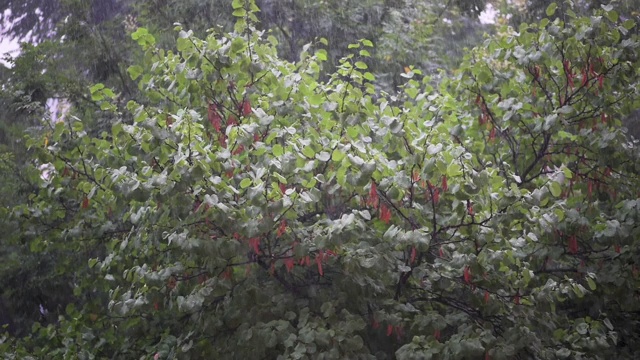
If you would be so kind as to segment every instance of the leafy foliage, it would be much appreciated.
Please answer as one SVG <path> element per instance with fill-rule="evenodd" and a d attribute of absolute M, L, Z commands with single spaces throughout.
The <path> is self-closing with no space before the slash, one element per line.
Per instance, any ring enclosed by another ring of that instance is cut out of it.
<path fill-rule="evenodd" d="M 143 53 L 129 37 L 140 25 L 153 33 L 159 48 L 175 49 L 173 26 L 176 21 L 193 31 L 196 36 L 206 36 L 206 30 L 214 24 L 219 33 L 231 31 L 234 25 L 232 1 L 103 1 L 53 0 L 45 3 L 32 1 L 30 7 L 21 7 L 22 2 L 4 2 L 7 18 L 25 20 L 5 29 L 5 35 L 32 42 L 23 44 L 18 56 L 8 60 L 12 67 L 3 70 L 2 103 L 7 112 L 0 115 L 0 141 L 9 145 L 6 149 L 14 154 L 4 173 L 1 197 L 7 201 L 7 210 L 17 203 L 27 202 L 29 194 L 37 191 L 38 176 L 30 180 L 22 166 L 33 161 L 22 140 L 22 135 L 51 137 L 51 124 L 60 118 L 47 112 L 64 103 L 62 114 L 81 118 L 88 137 L 98 136 L 104 131 L 110 131 L 118 113 L 102 111 L 88 90 L 93 83 L 102 83 L 117 95 L 115 105 L 122 110 L 129 99 L 147 102 L 127 73 L 129 65 L 143 62 Z M 375 74 L 377 88 L 389 88 L 402 79 L 396 72 L 404 66 L 418 60 L 420 65 L 429 62 L 431 69 L 453 63 L 446 56 L 437 61 L 426 61 L 439 56 L 419 53 L 436 48 L 421 45 L 429 35 L 437 33 L 435 11 L 457 21 L 457 10 L 465 6 L 465 1 L 448 4 L 446 13 L 440 8 L 423 8 L 412 2 L 385 1 L 357 2 L 333 2 L 330 6 L 318 7 L 317 2 L 296 1 L 293 7 L 282 2 L 260 1 L 262 11 L 257 13 L 259 29 L 270 29 L 277 40 L 279 57 L 297 60 L 304 45 L 320 37 L 327 37 L 330 43 L 320 55 L 323 60 L 323 77 L 349 51 L 348 44 L 364 37 L 373 39 L 377 46 L 368 48 L 367 66 L 372 78 Z M 77 267 L 74 261 L 85 263 L 82 253 L 59 251 L 41 253 L 31 251 L 29 244 L 19 237 L 11 239 L 8 231 L 0 234 L 0 243 L 4 250 L 1 289 L 11 313 L 15 314 L 16 333 L 24 334 L 34 322 L 45 320 L 38 308 L 43 304 L 49 312 L 48 321 L 64 312 L 64 304 L 73 301 L 73 294 L 68 290 L 76 275 L 69 270 Z M 384 23 L 385 31 L 398 33 L 401 25 L 409 19 L 422 19 L 429 22 L 429 27 L 416 21 L 411 28 L 416 29 L 403 39 L 404 44 L 416 45 L 411 54 L 405 52 L 401 55 L 394 39 L 376 40 Z M 389 13 L 401 11 L 404 17 L 390 19 Z M 124 112 L 122 116 L 130 120 L 131 114 Z M 33 19 L 42 20 L 34 27 Z M 295 41 L 288 40 L 286 36 L 293 36 Z"/>
<path fill-rule="evenodd" d="M 394 10 L 388 17 L 383 27 L 383 32 L 377 44 L 379 56 L 387 62 L 391 61 L 396 65 L 394 69 L 401 69 L 408 64 L 412 64 L 429 73 L 434 74 L 443 69 L 449 70 L 456 67 L 462 58 L 465 47 L 472 47 L 480 42 L 482 33 L 491 29 L 481 25 L 476 13 L 468 14 L 453 6 L 451 2 L 439 3 L 412 1 L 403 8 Z"/>
<path fill-rule="evenodd" d="M 373 42 L 363 39 L 348 46 L 350 52 L 324 82 L 321 68 L 328 55 L 319 42 L 307 46 L 295 64 L 277 56 L 275 38 L 255 29 L 257 7 L 252 1 L 231 2 L 237 21 L 231 33 L 212 31 L 203 39 L 178 25 L 176 51 L 161 49 L 147 28 L 138 28 L 131 36 L 145 52 L 142 62 L 127 69 L 145 99 L 128 102 L 126 114 L 116 106 L 116 93 L 101 83 L 91 87 L 91 99 L 120 120 L 99 136 L 91 136 L 83 120 L 73 117 L 57 125 L 45 142 L 36 136 L 30 142 L 41 163 L 52 163 L 55 170 L 49 178 L 32 175 L 42 189 L 27 202 L 13 209 L 33 250 L 67 255 L 69 262 L 57 265 L 60 273 L 76 272 L 71 286 L 78 301 L 67 305 L 61 324 L 37 327 L 33 337 L 1 345 L 17 357 L 82 358 L 436 358 L 602 358 L 607 356 L 632 357 L 638 354 L 638 247 L 640 210 L 638 144 L 627 139 L 619 120 L 638 106 L 638 38 L 628 31 L 636 24 L 613 21 L 609 12 L 521 26 L 517 33 L 506 27 L 467 55 L 456 75 L 435 85 L 415 67 L 402 75 L 407 80 L 397 94 L 377 93 L 367 60 Z M 72 268 L 82 257 L 90 259 L 85 268 Z"/>

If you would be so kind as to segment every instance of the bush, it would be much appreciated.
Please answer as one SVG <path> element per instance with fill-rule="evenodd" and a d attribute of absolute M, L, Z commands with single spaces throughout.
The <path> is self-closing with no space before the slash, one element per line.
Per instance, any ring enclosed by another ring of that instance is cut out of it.
<path fill-rule="evenodd" d="M 74 284 L 78 302 L 68 305 L 60 324 L 36 328 L 34 337 L 7 345 L 18 356 L 47 354 L 48 358 L 405 358 L 428 359 L 599 358 L 637 354 L 639 204 L 638 145 L 625 139 L 619 120 L 638 105 L 637 38 L 625 35 L 634 23 L 619 23 L 612 12 L 522 26 L 517 33 L 508 27 L 468 54 L 456 76 L 433 87 L 417 68 L 405 73 L 406 83 L 397 94 L 376 93 L 374 75 L 366 71 L 369 41 L 361 39 L 327 82 L 319 82 L 321 62 L 327 59 L 321 41 L 306 47 L 299 63 L 278 59 L 272 40 L 253 28 L 255 7 L 235 2 L 236 32 L 199 38 L 178 26 L 177 52 L 156 48 L 154 37 L 141 27 L 132 36 L 146 51 L 145 62 L 128 69 L 147 98 L 126 104 L 128 113 L 119 113 L 113 91 L 98 84 L 92 88 L 92 99 L 123 119 L 99 137 L 88 136 L 80 119 L 58 124 L 43 148 L 41 139 L 32 140 L 42 163 L 52 162 L 56 171 L 30 203 L 19 207 L 32 248 L 88 257 L 88 267 L 69 260 L 65 269 L 79 273 Z"/>

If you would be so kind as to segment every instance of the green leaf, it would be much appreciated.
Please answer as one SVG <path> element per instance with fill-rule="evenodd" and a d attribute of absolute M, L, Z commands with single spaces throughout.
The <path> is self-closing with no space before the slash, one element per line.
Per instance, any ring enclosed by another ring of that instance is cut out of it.
<path fill-rule="evenodd" d="M 581 335 L 583 335 L 587 334 L 589 330 L 589 326 L 587 323 L 583 322 L 578 324 L 577 323 L 576 329 L 577 333 Z"/>
<path fill-rule="evenodd" d="M 362 42 L 363 45 L 369 47 L 373 47 L 373 43 L 369 40 L 365 39 L 363 39 Z"/>
<path fill-rule="evenodd" d="M 617 231 L 620 227 L 620 223 L 619 221 L 614 219 L 615 220 L 607 220 L 605 229 L 603 232 L 604 235 L 608 237 L 614 237 Z"/>
<path fill-rule="evenodd" d="M 549 186 L 550 191 L 551 193 L 554 197 L 558 197 L 561 195 L 562 191 L 561 186 L 558 182 L 554 181 L 552 181 Z"/>
<path fill-rule="evenodd" d="M 138 65 L 132 65 L 134 66 L 130 66 L 127 71 L 128 71 L 129 75 L 132 80 L 136 80 L 143 72 L 144 71 L 142 67 Z"/>
<path fill-rule="evenodd" d="M 543 130 L 547 131 L 551 129 L 556 124 L 558 119 L 558 115 L 554 113 L 555 114 L 551 114 L 545 117 L 544 125 L 543 126 Z"/>
<path fill-rule="evenodd" d="M 310 146 L 307 146 L 302 149 L 302 154 L 306 156 L 306 157 L 311 159 L 314 158 L 316 153 L 315 152 Z"/>
<path fill-rule="evenodd" d="M 308 103 L 313 106 L 318 106 L 322 104 L 324 101 L 324 96 L 321 94 L 313 94 L 307 98 Z"/>
<path fill-rule="evenodd" d="M 554 15 L 557 8 L 557 4 L 554 2 L 553 1 L 546 9 L 546 15 L 550 17 Z"/>
<path fill-rule="evenodd" d="M 586 278 L 588 283 L 589 288 L 593 291 L 596 290 L 596 284 L 594 280 L 590 277 L 587 276 Z"/>
<path fill-rule="evenodd" d="M 285 177 L 280 174 L 276 172 L 273 172 L 272 175 L 276 178 L 279 183 L 283 184 L 287 184 L 287 181 Z"/>
<path fill-rule="evenodd" d="M 453 162 L 447 167 L 446 172 L 448 177 L 456 177 L 462 175 L 462 169 L 460 165 L 456 162 Z"/>
<path fill-rule="evenodd" d="M 368 68 L 367 64 L 361 61 L 356 61 L 354 65 L 356 68 L 361 69 L 363 70 Z"/>
<path fill-rule="evenodd" d="M 316 158 L 321 161 L 324 162 L 328 161 L 331 157 L 331 156 L 328 152 L 324 151 L 321 152 L 316 154 Z"/>
<path fill-rule="evenodd" d="M 613 9 L 613 5 L 609 4 L 601 4 L 601 8 L 606 12 L 612 11 Z"/>
<path fill-rule="evenodd" d="M 405 89 L 405 93 L 407 93 L 411 99 L 415 99 L 417 96 L 419 90 L 413 87 L 406 87 Z"/>
<path fill-rule="evenodd" d="M 607 11 L 606 14 L 607 18 L 612 22 L 615 23 L 618 21 L 619 17 L 619 15 L 617 11 L 613 10 L 609 11 Z"/>
<path fill-rule="evenodd" d="M 148 30 L 147 29 L 143 27 L 140 27 L 136 29 L 136 31 L 131 34 L 131 38 L 134 40 L 137 40 L 144 36 L 148 34 Z"/>
<path fill-rule="evenodd" d="M 569 114 L 574 112 L 574 110 L 572 106 L 568 105 L 564 105 L 564 106 L 558 109 L 558 113 L 565 114 Z"/>
<path fill-rule="evenodd" d="M 560 348 L 555 351 L 555 355 L 561 359 L 563 359 L 567 358 L 571 356 L 571 351 L 568 349 L 563 347 L 561 348 Z"/>
<path fill-rule="evenodd" d="M 252 185 L 252 180 L 248 178 L 244 178 L 242 181 L 241 179 L 240 186 L 243 190 L 244 189 Z"/>
<path fill-rule="evenodd" d="M 572 287 L 572 288 L 574 292 L 578 298 L 583 298 L 585 294 L 584 293 L 584 289 L 581 285 L 577 284 L 573 284 Z"/>
<path fill-rule="evenodd" d="M 346 155 L 345 153 L 339 150 L 334 150 L 332 154 L 332 160 L 335 162 L 339 162 L 343 160 Z"/>
<path fill-rule="evenodd" d="M 614 329 L 614 327 L 610 320 L 607 318 L 606 317 L 603 321 L 604 325 L 611 331 L 615 330 Z"/>
<path fill-rule="evenodd" d="M 97 92 L 105 88 L 105 85 L 101 83 L 98 83 L 90 87 L 90 91 L 92 94 Z"/>
<path fill-rule="evenodd" d="M 236 17 L 242 17 L 246 16 L 247 13 L 245 9 L 241 8 L 240 8 L 233 11 L 232 15 Z"/>
<path fill-rule="evenodd" d="M 276 144 L 272 146 L 272 154 L 277 157 L 282 156 L 284 153 L 284 149 L 281 144 Z"/>
<path fill-rule="evenodd" d="M 439 144 L 430 144 L 427 148 L 427 153 L 430 155 L 434 155 L 438 153 L 442 150 L 443 146 L 441 143 L 437 143 Z"/>
<path fill-rule="evenodd" d="M 327 59 L 327 54 L 326 50 L 322 49 L 320 49 L 316 51 L 315 55 L 318 59 L 322 61 L 326 61 Z"/>
<path fill-rule="evenodd" d="M 636 26 L 636 22 L 631 19 L 626 19 L 622 24 L 622 25 L 626 30 L 630 30 Z"/>

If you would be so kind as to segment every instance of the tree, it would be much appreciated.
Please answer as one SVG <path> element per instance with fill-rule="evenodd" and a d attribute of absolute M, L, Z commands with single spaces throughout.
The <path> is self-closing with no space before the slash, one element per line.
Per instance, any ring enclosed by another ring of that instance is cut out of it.
<path fill-rule="evenodd" d="M 11 111 L 1 115 L 0 135 L 2 142 L 11 143 L 3 169 L 3 183 L 0 196 L 8 209 L 19 203 L 27 203 L 29 194 L 38 191 L 36 171 L 32 182 L 23 166 L 33 160 L 20 138 L 26 130 L 33 136 L 45 136 L 52 131 L 50 121 L 56 120 L 45 111 L 53 100 L 70 104 L 68 115 L 80 118 L 89 137 L 99 136 L 103 131 L 110 131 L 116 115 L 101 110 L 88 91 L 93 83 L 102 83 L 118 95 L 117 105 L 123 109 L 128 100 L 146 101 L 126 72 L 129 65 L 142 61 L 143 54 L 128 36 L 140 25 L 153 31 L 159 48 L 170 49 L 175 47 L 173 27 L 176 20 L 202 38 L 212 23 L 222 33 L 233 29 L 232 5 L 227 1 L 89 1 L 63 0 L 44 2 L 31 2 L 29 7 L 23 7 L 25 2 L 7 1 L 2 5 L 8 20 L 22 19 L 5 30 L 5 35 L 29 41 L 23 44 L 19 55 L 11 60 L 11 67 L 3 78 L 2 104 Z M 327 55 L 322 74 L 327 75 L 348 51 L 348 44 L 364 37 L 373 38 L 378 44 L 371 52 L 368 62 L 370 72 L 376 75 L 376 87 L 390 89 L 393 83 L 400 83 L 402 78 L 396 71 L 417 60 L 433 69 L 451 66 L 447 56 L 438 56 L 438 47 L 422 45 L 425 38 L 439 34 L 438 15 L 454 20 L 450 27 L 456 26 L 459 15 L 478 11 L 465 1 L 425 8 L 414 2 L 380 1 L 350 3 L 334 2 L 329 6 L 318 7 L 317 2 L 301 0 L 290 6 L 282 2 L 262 1 L 258 25 L 261 30 L 273 29 L 272 33 L 278 40 L 278 55 L 286 59 L 297 59 L 304 44 L 320 37 L 329 37 L 331 47 L 326 45 Z M 73 270 L 86 261 L 82 252 L 70 251 L 34 252 L 19 236 L 10 240 L 8 231 L 0 234 L 0 243 L 4 251 L 0 260 L 3 264 L 0 288 L 10 310 L 15 315 L 16 333 L 25 334 L 33 322 L 44 320 L 39 307 L 43 304 L 49 312 L 48 319 L 54 319 L 74 297 L 69 287 L 77 276 Z M 388 33 L 400 33 L 406 22 L 411 22 L 416 31 L 398 41 L 388 37 Z M 398 52 L 397 44 L 416 45 L 411 54 Z"/>
<path fill-rule="evenodd" d="M 263 0 L 256 3 L 262 10 L 256 14 L 260 22 L 256 25 L 259 29 L 269 31 L 278 41 L 278 54 L 286 60 L 296 61 L 304 45 L 322 38 L 328 39 L 327 60 L 323 64 L 325 71 L 330 72 L 339 64 L 339 60 L 348 53 L 348 45 L 362 38 L 370 39 L 376 46 L 370 50 L 372 55 L 368 63 L 371 72 L 377 74 L 377 85 L 387 90 L 395 88 L 400 82 L 399 71 L 410 64 L 424 66 L 425 70 L 451 69 L 461 58 L 461 51 L 464 45 L 475 44 L 484 29 L 479 23 L 478 16 L 484 8 L 486 2 L 475 0 L 448 1 L 441 3 L 432 3 L 421 1 L 398 1 L 386 0 L 360 1 L 311 1 L 307 0 L 283 1 Z M 232 11 L 229 1 L 216 0 L 202 1 L 138 1 L 134 6 L 142 24 L 155 34 L 159 44 L 169 44 L 174 40 L 170 30 L 176 22 L 193 31 L 198 36 L 204 36 L 213 23 L 222 31 L 233 29 L 233 20 L 226 15 Z M 456 46 L 451 46 L 453 38 Z"/>
<path fill-rule="evenodd" d="M 637 37 L 629 32 L 634 23 L 617 24 L 601 9 L 592 17 L 574 17 L 521 26 L 517 33 L 506 27 L 468 55 L 454 78 L 441 81 L 437 88 L 415 68 L 404 74 L 406 82 L 396 94 L 377 94 L 366 62 L 372 42 L 358 40 L 327 81 L 319 81 L 326 53 L 320 42 L 308 46 L 295 64 L 277 57 L 274 39 L 255 29 L 255 3 L 234 1 L 236 23 L 233 33 L 212 32 L 203 40 L 179 25 L 175 52 L 159 49 L 148 30 L 140 27 L 132 36 L 145 51 L 144 61 L 127 70 L 144 94 L 145 102 L 129 101 L 127 114 L 118 112 L 114 92 L 100 83 L 91 88 L 92 100 L 121 118 L 110 131 L 91 137 L 78 117 L 56 125 L 46 142 L 36 137 L 30 142 L 41 163 L 52 163 L 56 173 L 45 179 L 35 176 L 42 189 L 29 202 L 13 209 L 32 248 L 90 257 L 87 268 L 77 269 L 72 291 L 78 296 L 59 325 L 36 328 L 35 336 L 3 346 L 17 357 L 33 356 L 95 358 L 340 358 L 442 358 L 473 359 L 633 357 L 638 354 L 638 311 L 639 167 L 637 142 L 627 141 L 619 119 L 638 106 Z"/>
<path fill-rule="evenodd" d="M 510 14 L 511 23 L 517 26 L 522 22 L 536 21 L 547 16 L 545 12 L 548 7 L 554 2 L 556 9 L 554 15 L 563 19 L 571 14 L 571 12 L 583 15 L 587 15 L 594 10 L 602 8 L 606 8 L 611 16 L 619 17 L 623 21 L 629 19 L 633 19 L 637 22 L 640 14 L 637 10 L 637 4 L 632 0 L 615 0 L 611 1 L 593 0 L 589 0 L 577 2 L 567 1 L 560 1 L 556 2 L 548 0 L 535 1 L 529 0 L 520 0 L 516 1 L 502 1 L 499 6 L 505 14 Z M 637 27 L 630 31 L 638 31 Z"/>
<path fill-rule="evenodd" d="M 103 1 L 61 0 L 1 0 L 0 5 L 0 21 L 4 24 L 9 24 L 5 29 L 3 25 L 2 34 L 16 39 L 39 42 L 56 36 L 59 24 L 76 9 L 84 10 L 90 18 L 89 23 L 96 24 L 112 18 L 121 10 L 127 2 L 111 0 Z"/>

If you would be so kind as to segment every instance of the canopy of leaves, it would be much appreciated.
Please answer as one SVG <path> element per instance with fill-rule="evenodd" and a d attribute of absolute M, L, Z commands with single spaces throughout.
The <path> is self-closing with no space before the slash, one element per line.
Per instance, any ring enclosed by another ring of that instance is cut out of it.
<path fill-rule="evenodd" d="M 531 0 L 517 0 L 513 1 L 502 1 L 499 7 L 506 14 L 511 14 L 510 18 L 512 23 L 517 25 L 522 22 L 536 21 L 547 16 L 547 10 L 550 6 L 555 9 L 552 16 L 558 17 L 565 19 L 573 13 L 584 15 L 588 14 L 595 10 L 605 8 L 611 16 L 619 16 L 622 21 L 629 19 L 633 19 L 637 22 L 640 17 L 640 13 L 638 10 L 638 3 L 634 0 L 615 0 L 611 1 L 595 0 L 573 1 Z M 637 27 L 630 31 L 639 32 Z"/>
<path fill-rule="evenodd" d="M 620 119 L 638 107 L 638 41 L 631 21 L 618 22 L 606 8 L 589 17 L 572 16 L 521 26 L 517 32 L 506 26 L 466 56 L 455 76 L 435 83 L 416 68 L 408 68 L 398 93 L 378 93 L 368 63 L 373 43 L 365 39 L 352 43 L 332 74 L 321 73 L 327 54 L 322 41 L 306 46 L 297 62 L 278 57 L 275 38 L 253 27 L 257 20 L 255 2 L 232 1 L 236 23 L 232 32 L 212 31 L 204 38 L 178 25 L 175 50 L 162 49 L 148 29 L 140 27 L 131 35 L 145 53 L 127 72 L 144 96 L 119 109 L 115 92 L 101 83 L 91 87 L 91 100 L 117 120 L 109 130 L 93 136 L 82 118 L 72 117 L 55 125 L 45 138 L 33 136 L 29 142 L 40 163 L 52 163 L 50 175 L 30 174 L 40 190 L 11 212 L 21 228 L 20 238 L 35 252 L 66 255 L 66 261 L 55 265 L 76 297 L 57 324 L 34 327 L 34 336 L 0 344 L 1 349 L 15 357 L 58 358 L 398 358 L 402 359 L 633 358 L 638 355 L 640 203 L 639 143 L 626 135 Z M 88 259 L 86 266 L 77 268 L 79 259 Z"/>
<path fill-rule="evenodd" d="M 99 103 L 93 100 L 88 90 L 93 83 L 102 83 L 117 95 L 116 105 L 122 107 L 131 99 L 147 102 L 127 73 L 129 65 L 143 62 L 143 52 L 130 39 L 130 34 L 142 25 L 153 33 L 158 47 L 165 49 L 175 49 L 174 23 L 178 22 L 201 37 L 206 36 L 208 28 L 215 24 L 216 31 L 223 33 L 233 30 L 232 2 L 219 0 L 201 1 L 105 1 L 54 0 L 47 2 L 4 2 L 5 20 L 12 21 L 12 27 L 4 29 L 6 36 L 29 41 L 23 44 L 18 55 L 9 61 L 11 68 L 3 69 L 0 116 L 0 140 L 4 159 L 0 198 L 7 211 L 15 204 L 28 201 L 27 196 L 38 189 L 38 176 L 31 180 L 24 166 L 33 162 L 32 153 L 26 149 L 22 134 L 49 136 L 52 131 L 50 122 L 61 118 L 48 111 L 81 118 L 88 136 L 93 137 L 110 130 L 114 121 L 132 118 L 130 113 L 101 112 Z M 402 83 L 400 72 L 407 64 L 414 63 L 432 72 L 441 67 L 449 68 L 461 58 L 459 48 L 444 45 L 439 37 L 450 35 L 454 30 L 459 34 L 474 34 L 472 14 L 471 2 L 458 1 L 426 7 L 422 2 L 404 1 L 333 2 L 331 6 L 319 7 L 316 1 L 297 0 L 291 7 L 282 2 L 260 1 L 258 29 L 270 29 L 276 40 L 279 57 L 296 61 L 305 44 L 321 37 L 329 38 L 329 45 L 324 47 L 322 76 L 328 78 L 340 58 L 350 52 L 348 44 L 366 37 L 376 43 L 367 60 L 369 71 L 376 74 L 376 87 L 391 89 L 391 85 Z M 4 251 L 0 262 L 4 263 L 0 285 L 9 310 L 13 315 L 16 333 L 25 334 L 34 321 L 51 320 L 64 310 L 64 304 L 73 301 L 73 293 L 68 290 L 76 276 L 60 269 L 77 267 L 76 262 L 87 263 L 82 254 L 62 251 L 34 252 L 27 241 L 9 239 L 10 230 L 0 233 L 0 243 Z M 47 317 L 42 316 L 39 309 L 40 304 L 50 310 Z M 465 18 L 465 31 L 459 31 L 459 19 Z M 5 223 L 2 229 L 14 229 Z M 286 40 L 293 34 L 295 41 Z M 394 34 L 404 34 L 400 39 Z M 440 18 L 454 21 L 443 22 Z"/>

